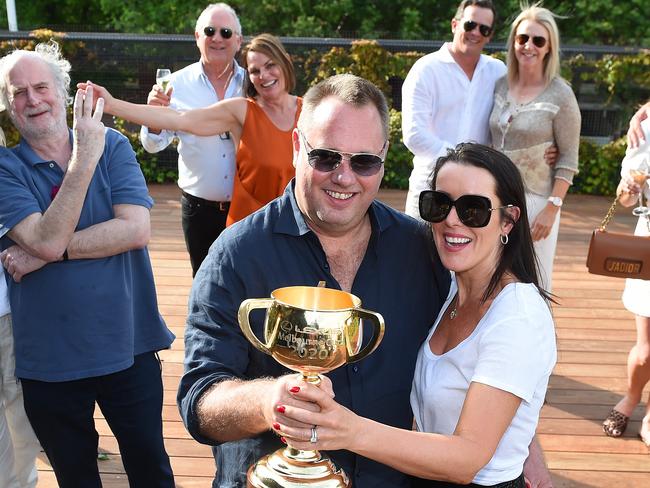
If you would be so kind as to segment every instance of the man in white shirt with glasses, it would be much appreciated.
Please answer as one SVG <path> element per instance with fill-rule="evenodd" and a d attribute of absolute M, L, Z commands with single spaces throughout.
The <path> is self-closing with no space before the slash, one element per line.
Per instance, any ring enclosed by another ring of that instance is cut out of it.
<path fill-rule="evenodd" d="M 140 137 L 143 147 L 149 152 L 159 152 L 168 146 L 174 138 L 178 137 L 178 165 L 179 175 L 178 184 L 182 191 L 182 226 L 194 276 L 213 242 L 225 227 L 233 189 L 236 150 L 228 132 L 207 138 L 190 134 L 142 127 Z M 226 98 L 243 96 L 245 72 L 234 59 L 241 46 L 242 36 L 241 24 L 234 10 L 225 3 L 209 4 L 198 17 L 195 29 L 196 44 L 201 54 L 200 60 L 172 74 L 166 92 L 158 85 L 153 86 L 146 102 L 151 105 L 170 106 L 176 110 L 182 111 L 208 106 Z"/>
<path fill-rule="evenodd" d="M 490 141 L 488 120 L 492 107 L 495 82 L 506 73 L 506 67 L 501 61 L 480 53 L 492 37 L 496 18 L 496 9 L 491 0 L 462 0 L 451 23 L 453 40 L 444 44 L 438 51 L 420 58 L 413 66 L 404 82 L 402 90 L 402 123 L 404 143 L 414 155 L 405 212 L 412 217 L 419 219 L 418 200 L 421 190 L 430 189 L 428 182 L 437 159 L 446 153 L 446 148 L 455 147 L 458 142 L 472 141 L 488 145 Z"/>

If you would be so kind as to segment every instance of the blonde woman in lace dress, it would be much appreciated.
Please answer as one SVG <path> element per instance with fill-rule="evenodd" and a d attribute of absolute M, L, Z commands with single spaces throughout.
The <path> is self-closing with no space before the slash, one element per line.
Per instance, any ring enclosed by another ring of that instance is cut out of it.
<path fill-rule="evenodd" d="M 508 38 L 507 75 L 496 83 L 493 110 L 490 117 L 490 128 L 494 147 L 507 155 L 518 166 L 526 186 L 528 214 L 537 257 L 542 287 L 550 292 L 552 288 L 552 271 L 560 220 L 560 210 L 567 192 L 578 169 L 578 153 L 581 118 L 576 98 L 567 82 L 559 76 L 559 32 L 552 12 L 544 8 L 533 6 L 524 9 L 514 21 Z M 559 150 L 556 164 L 552 168 L 544 161 L 544 150 L 555 144 Z"/>

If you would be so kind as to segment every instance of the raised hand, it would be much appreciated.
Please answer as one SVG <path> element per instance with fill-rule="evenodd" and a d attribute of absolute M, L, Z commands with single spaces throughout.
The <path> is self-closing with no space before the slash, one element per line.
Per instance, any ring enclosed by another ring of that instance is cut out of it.
<path fill-rule="evenodd" d="M 169 85 L 165 92 L 159 84 L 154 84 L 152 88 L 148 95 L 147 100 L 147 105 L 160 106 L 169 106 L 171 101 L 171 97 L 173 90 L 173 86 Z"/>
<path fill-rule="evenodd" d="M 93 114 L 93 107 L 95 86 L 88 85 L 86 89 L 79 89 L 76 94 L 74 102 L 74 117 L 73 124 L 74 140 L 72 156 L 70 163 L 71 168 L 81 165 L 93 171 L 103 152 L 105 141 L 105 128 L 101 120 L 103 114 L 104 104 L 104 98 L 98 98 L 96 102 L 96 107 Z"/>
<path fill-rule="evenodd" d="M 89 99 L 93 101 L 93 107 L 96 105 L 99 99 L 103 99 L 104 101 L 103 112 L 110 113 L 111 104 L 114 100 L 114 98 L 106 88 L 102 86 L 92 82 L 90 80 L 86 82 L 77 83 L 77 88 L 83 91 L 86 96 L 88 89 L 92 87 L 92 97 Z"/>
<path fill-rule="evenodd" d="M 165 92 L 159 84 L 154 84 L 152 88 L 148 95 L 147 100 L 147 104 L 153 106 L 163 106 L 165 107 L 170 105 L 173 88 L 170 84 Z M 157 128 L 149 127 L 149 132 L 157 134 L 161 132 L 161 129 Z"/>
<path fill-rule="evenodd" d="M 635 148 L 644 143 L 645 142 L 644 133 L 640 123 L 649 117 L 650 117 L 650 101 L 641 106 L 631 119 L 629 125 L 629 129 L 627 133 L 627 140 L 629 148 Z"/>

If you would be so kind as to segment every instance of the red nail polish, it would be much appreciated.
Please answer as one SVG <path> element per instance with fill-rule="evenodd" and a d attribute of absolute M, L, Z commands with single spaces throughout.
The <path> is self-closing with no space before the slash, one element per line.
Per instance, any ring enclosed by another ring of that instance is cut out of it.
<path fill-rule="evenodd" d="M 293 393 L 298 393 L 300 391 L 300 387 L 296 386 L 295 386 L 291 388 L 290 389 L 289 391 Z"/>
<path fill-rule="evenodd" d="M 272 425 L 273 429 L 278 430 L 280 430 L 280 424 L 276 422 L 275 421 Z"/>
<path fill-rule="evenodd" d="M 285 444 L 287 444 L 286 439 L 284 437 L 280 437 L 281 442 Z"/>
<path fill-rule="evenodd" d="M 285 406 L 281 405 L 278 405 L 276 408 L 276 410 L 280 413 L 284 413 L 286 409 Z"/>

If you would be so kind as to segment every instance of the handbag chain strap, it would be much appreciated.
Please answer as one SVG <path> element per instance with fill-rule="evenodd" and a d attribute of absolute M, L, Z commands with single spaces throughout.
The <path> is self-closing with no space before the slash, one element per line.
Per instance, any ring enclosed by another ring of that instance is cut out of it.
<path fill-rule="evenodd" d="M 601 231 L 605 231 L 608 224 L 609 224 L 615 213 L 618 202 L 619 195 L 617 195 L 614 200 L 607 212 L 605 216 L 601 222 L 599 229 Z M 650 215 L 646 214 L 645 217 L 647 227 L 650 233 Z M 644 204 L 644 196 L 643 191 L 640 196 L 640 200 L 642 207 Z"/>
<path fill-rule="evenodd" d="M 599 227 L 600 231 L 605 231 L 608 224 L 609 224 L 615 213 L 618 202 L 618 195 L 617 195 L 614 200 L 606 214 Z"/>

